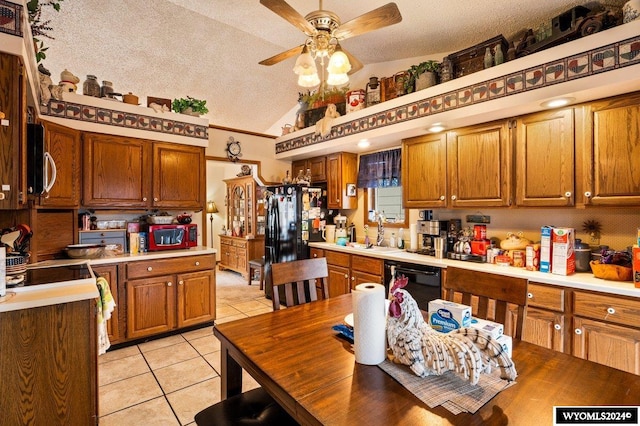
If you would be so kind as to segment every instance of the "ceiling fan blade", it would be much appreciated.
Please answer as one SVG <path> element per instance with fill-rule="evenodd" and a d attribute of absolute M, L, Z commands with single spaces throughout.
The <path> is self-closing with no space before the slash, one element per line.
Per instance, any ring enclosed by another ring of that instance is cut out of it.
<path fill-rule="evenodd" d="M 316 33 L 316 29 L 300 14 L 287 3 L 283 0 L 260 0 L 260 3 L 283 18 L 290 23 L 295 26 L 307 35 L 312 35 Z"/>
<path fill-rule="evenodd" d="M 363 65 L 361 61 L 360 61 L 354 56 L 349 52 L 343 48 L 342 47 L 343 54 L 344 52 L 347 56 L 351 65 L 351 69 L 348 73 L 348 75 L 354 74 L 358 71 L 363 68 Z"/>
<path fill-rule="evenodd" d="M 403 19 L 396 4 L 392 2 L 366 13 L 347 22 L 341 25 L 334 31 L 334 36 L 340 40 L 360 35 L 378 29 L 398 23 Z"/>
<path fill-rule="evenodd" d="M 273 65 L 291 57 L 297 55 L 301 54 L 303 49 L 304 45 L 301 45 L 280 53 L 269 58 L 259 62 L 260 65 L 264 65 L 268 66 Z"/>

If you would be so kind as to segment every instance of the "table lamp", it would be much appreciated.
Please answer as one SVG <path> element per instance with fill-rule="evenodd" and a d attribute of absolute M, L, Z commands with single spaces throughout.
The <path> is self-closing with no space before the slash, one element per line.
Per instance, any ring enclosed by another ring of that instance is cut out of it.
<path fill-rule="evenodd" d="M 213 249 L 213 214 L 219 212 L 216 205 L 214 201 L 209 201 L 207 202 L 206 213 L 211 215 L 210 216 L 210 224 L 211 242 L 211 246 Z"/>

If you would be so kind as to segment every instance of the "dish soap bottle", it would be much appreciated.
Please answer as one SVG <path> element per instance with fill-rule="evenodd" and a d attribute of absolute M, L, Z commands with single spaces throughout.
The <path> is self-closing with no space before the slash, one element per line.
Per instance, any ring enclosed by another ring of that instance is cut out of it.
<path fill-rule="evenodd" d="M 398 236 L 397 245 L 398 248 L 400 249 L 404 249 L 404 247 L 403 228 L 400 228 Z"/>
<path fill-rule="evenodd" d="M 389 242 L 389 247 L 395 247 L 396 245 L 396 240 L 395 233 L 392 233 Z"/>

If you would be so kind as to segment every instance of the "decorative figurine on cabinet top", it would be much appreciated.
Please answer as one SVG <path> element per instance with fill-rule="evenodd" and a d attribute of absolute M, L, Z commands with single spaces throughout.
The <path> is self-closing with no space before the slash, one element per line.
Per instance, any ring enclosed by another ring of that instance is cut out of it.
<path fill-rule="evenodd" d="M 59 85 L 62 86 L 64 92 L 71 92 L 75 93 L 77 89 L 77 85 L 80 81 L 80 78 L 76 76 L 66 69 L 61 72 Z"/>

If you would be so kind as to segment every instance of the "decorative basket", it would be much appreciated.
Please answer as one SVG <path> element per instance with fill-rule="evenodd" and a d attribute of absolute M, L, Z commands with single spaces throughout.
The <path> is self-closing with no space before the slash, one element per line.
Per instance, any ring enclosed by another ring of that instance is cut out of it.
<path fill-rule="evenodd" d="M 593 259 L 590 263 L 591 268 L 595 277 L 607 280 L 618 281 L 631 281 L 633 274 L 632 268 L 613 264 L 604 264 L 599 261 L 593 261 Z"/>
<path fill-rule="evenodd" d="M 13 255 L 9 253 L 6 258 L 6 275 L 10 276 L 23 274 L 27 271 L 27 266 L 30 255 Z"/>

